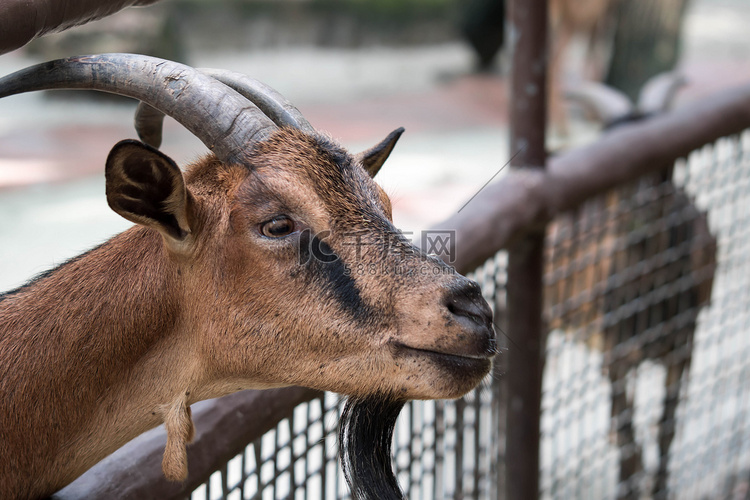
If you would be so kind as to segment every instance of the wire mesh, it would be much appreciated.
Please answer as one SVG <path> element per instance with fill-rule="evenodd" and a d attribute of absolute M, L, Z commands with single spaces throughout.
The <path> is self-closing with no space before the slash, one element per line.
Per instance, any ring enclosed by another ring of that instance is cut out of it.
<path fill-rule="evenodd" d="M 747 205 L 750 200 L 750 133 L 725 139 L 695 152 L 669 169 L 643 178 L 587 202 L 577 213 L 560 216 L 550 228 L 546 290 L 550 325 L 546 361 L 542 426 L 542 491 L 545 498 L 720 498 L 747 487 L 748 456 L 746 450 L 749 435 L 743 417 L 747 404 L 747 346 L 749 271 L 746 255 L 749 250 Z"/>
<path fill-rule="evenodd" d="M 545 288 L 548 331 L 542 405 L 541 425 L 541 497 L 550 499 L 679 498 L 746 498 L 750 483 L 750 335 L 750 176 L 750 131 L 709 145 L 671 167 L 597 196 L 572 213 L 559 215 L 549 227 Z M 504 464 L 514 453 L 505 449 L 507 393 L 503 383 L 504 357 L 500 354 L 490 377 L 477 389 L 459 401 L 411 402 L 403 409 L 394 434 L 394 467 L 406 496 L 412 500 L 504 498 Z M 328 395 L 297 407 L 293 415 L 235 457 L 192 494 L 192 499 L 348 499 L 349 494 L 337 464 L 335 428 L 341 404 L 336 396 Z M 505 325 L 506 254 L 501 252 L 472 274 L 495 311 L 501 349 L 513 349 L 513 325 Z"/>
<path fill-rule="evenodd" d="M 221 468 L 212 474 L 208 481 L 194 490 L 191 495 L 192 500 L 207 500 L 226 499 L 230 500 L 249 499 L 275 500 L 288 499 L 348 499 L 349 494 L 337 462 L 336 431 L 340 406 L 339 398 L 331 393 L 298 405 L 291 417 L 280 421 L 275 428 L 245 447 L 244 452 L 231 459 Z"/>

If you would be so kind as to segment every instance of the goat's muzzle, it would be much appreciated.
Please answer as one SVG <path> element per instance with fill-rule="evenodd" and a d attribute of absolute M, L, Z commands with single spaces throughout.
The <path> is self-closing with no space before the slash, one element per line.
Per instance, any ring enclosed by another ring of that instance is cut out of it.
<path fill-rule="evenodd" d="M 494 356 L 497 352 L 495 333 L 493 327 L 493 313 L 486 301 L 482 296 L 480 287 L 473 281 L 466 280 L 465 284 L 457 288 L 453 288 L 446 296 L 444 304 L 453 319 L 458 322 L 462 329 L 466 331 L 465 338 L 466 342 L 453 354 L 479 358 L 486 358 Z"/>
<path fill-rule="evenodd" d="M 428 362 L 440 371 L 443 382 L 441 389 L 428 397 L 458 397 L 477 385 L 490 370 L 493 356 L 497 353 L 497 344 L 492 319 L 492 311 L 482 296 L 479 285 L 463 277 L 459 277 L 445 288 L 438 307 L 440 311 L 427 326 L 427 331 L 421 334 L 405 336 L 391 342 L 391 346 L 396 357 L 424 367 L 424 362 Z M 436 319 L 440 324 L 433 324 Z"/>

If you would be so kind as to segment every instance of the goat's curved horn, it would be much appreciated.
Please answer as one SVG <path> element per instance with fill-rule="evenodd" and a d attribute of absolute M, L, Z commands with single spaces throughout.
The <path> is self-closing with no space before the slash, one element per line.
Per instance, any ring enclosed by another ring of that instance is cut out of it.
<path fill-rule="evenodd" d="M 134 123 L 136 131 L 141 141 L 157 149 L 161 146 L 163 131 L 163 122 L 165 114 L 140 100 L 136 109 Z"/>
<path fill-rule="evenodd" d="M 279 127 L 288 127 L 295 128 L 312 133 L 314 129 L 294 105 L 274 89 L 261 82 L 242 74 L 225 70 L 206 68 L 199 68 L 198 71 L 210 76 L 237 91 L 254 104 Z M 141 140 L 154 147 L 158 148 L 161 143 L 164 114 L 142 101 L 136 110 L 135 121 L 136 130 Z"/>
<path fill-rule="evenodd" d="M 635 110 L 633 104 L 627 96 L 619 91 L 599 82 L 585 81 L 573 88 L 566 89 L 565 93 L 565 97 L 569 100 L 580 103 L 588 110 L 594 113 L 596 119 L 606 127 L 624 119 L 633 114 Z"/>
<path fill-rule="evenodd" d="M 638 102 L 638 109 L 642 114 L 647 115 L 663 113 L 671 108 L 677 93 L 679 89 L 687 83 L 687 79 L 683 74 L 674 72 L 666 72 L 657 75 L 647 81 L 640 92 Z"/>
<path fill-rule="evenodd" d="M 216 79 L 234 89 L 252 102 L 259 108 L 278 126 L 296 128 L 308 132 L 314 132 L 314 129 L 297 108 L 276 90 L 261 82 L 243 74 L 225 70 L 206 68 L 198 68 L 199 71 Z"/>
<path fill-rule="evenodd" d="M 242 162 L 245 152 L 249 146 L 269 136 L 277 127 L 260 109 L 234 90 L 193 68 L 177 63 L 147 56 L 128 54 L 103 54 L 92 56 L 83 56 L 57 60 L 41 64 L 24 69 L 0 79 L 0 97 L 31 91 L 51 89 L 92 89 L 135 98 L 174 118 L 196 136 L 224 162 Z"/>

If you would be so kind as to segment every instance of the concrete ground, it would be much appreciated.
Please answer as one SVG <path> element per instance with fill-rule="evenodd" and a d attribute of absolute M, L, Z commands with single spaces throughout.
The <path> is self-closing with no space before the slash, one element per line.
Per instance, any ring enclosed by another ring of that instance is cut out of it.
<path fill-rule="evenodd" d="M 195 54 L 190 62 L 196 66 L 220 67 L 247 73 L 275 87 L 298 105 L 314 126 L 329 133 L 353 152 L 369 147 L 399 125 L 408 129 L 378 179 L 394 200 L 395 222 L 401 229 L 417 232 L 449 216 L 507 161 L 507 78 L 501 74 L 472 75 L 472 54 L 459 42 L 444 45 L 404 49 L 376 48 L 354 50 L 303 48 L 224 54 Z M 131 225 L 110 211 L 104 198 L 103 167 L 107 152 L 119 140 L 132 137 L 132 103 L 77 99 L 72 92 L 53 98 L 38 92 L 0 100 L 0 292 L 22 284 L 26 279 L 92 246 Z M 750 7 L 745 0 L 694 0 L 687 22 L 683 69 L 691 83 L 680 95 L 681 103 L 741 83 L 750 83 Z M 182 164 L 206 149 L 173 121 L 167 123 L 163 150 Z M 6 74 L 36 62 L 18 51 L 0 57 L 0 74 Z M 592 127 L 580 124 L 573 130 L 586 130 L 582 140 L 590 140 Z"/>

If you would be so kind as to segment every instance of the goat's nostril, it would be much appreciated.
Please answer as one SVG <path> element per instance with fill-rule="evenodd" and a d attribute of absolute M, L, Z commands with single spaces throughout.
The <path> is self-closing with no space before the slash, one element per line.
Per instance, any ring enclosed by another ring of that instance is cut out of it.
<path fill-rule="evenodd" d="M 450 302 L 447 304 L 447 308 L 452 314 L 457 315 L 461 315 L 460 311 L 456 306 L 454 303 Z"/>
<path fill-rule="evenodd" d="M 497 354 L 497 346 L 495 334 L 492 322 L 492 311 L 482 295 L 479 286 L 468 280 L 462 280 L 449 289 L 443 300 L 443 313 L 451 319 L 446 325 L 452 325 L 456 330 L 455 338 L 451 341 L 451 352 L 470 357 L 485 358 L 491 357 Z"/>
<path fill-rule="evenodd" d="M 481 309 L 471 302 L 448 302 L 447 308 L 453 315 L 465 317 L 474 321 L 483 326 L 485 323 Z"/>
<path fill-rule="evenodd" d="M 445 305 L 449 312 L 453 315 L 469 319 L 483 327 L 489 327 L 492 320 L 492 312 L 479 292 L 473 288 L 452 293 L 447 297 Z"/>

